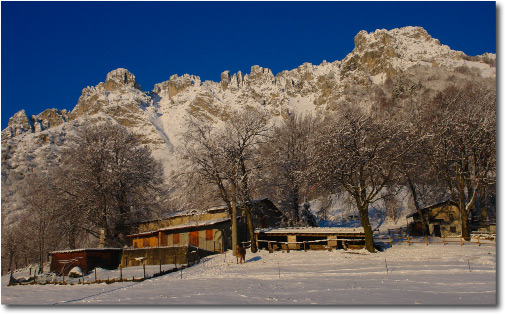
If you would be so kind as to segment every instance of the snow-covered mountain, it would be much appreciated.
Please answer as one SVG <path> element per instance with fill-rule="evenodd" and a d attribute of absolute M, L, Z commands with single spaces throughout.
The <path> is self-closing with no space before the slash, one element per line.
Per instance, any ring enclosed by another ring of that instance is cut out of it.
<path fill-rule="evenodd" d="M 173 75 L 166 81 L 156 84 L 152 91 L 143 91 L 132 73 L 121 68 L 108 73 L 104 82 L 95 86 L 84 88 L 78 102 L 72 111 L 50 109 L 30 118 L 23 109 L 10 118 L 8 125 L 2 132 L 2 223 L 8 223 L 22 207 L 19 194 L 26 173 L 36 168 L 42 169 L 58 161 L 58 151 L 64 146 L 67 135 L 75 131 L 84 120 L 100 121 L 111 120 L 128 127 L 142 142 L 151 148 L 155 157 L 162 161 L 167 176 L 178 166 L 173 151 L 182 144 L 179 136 L 185 129 L 185 119 L 189 116 L 218 122 L 224 120 L 229 112 L 236 109 L 261 108 L 269 113 L 273 119 L 280 119 L 291 111 L 321 113 L 337 110 L 343 104 L 358 98 L 364 107 L 373 103 L 373 88 L 380 87 L 387 90 L 385 83 L 405 76 L 434 90 L 441 90 L 456 77 L 479 78 L 496 80 L 496 55 L 492 54 L 470 57 L 459 51 L 455 51 L 433 38 L 422 27 L 406 27 L 392 30 L 377 30 L 371 33 L 360 31 L 354 39 L 355 47 L 342 61 L 324 62 L 318 65 L 304 63 L 295 69 L 283 71 L 274 75 L 270 69 L 254 65 L 249 73 L 222 72 L 220 82 L 202 81 L 199 77 L 186 74 L 181 76 Z"/>

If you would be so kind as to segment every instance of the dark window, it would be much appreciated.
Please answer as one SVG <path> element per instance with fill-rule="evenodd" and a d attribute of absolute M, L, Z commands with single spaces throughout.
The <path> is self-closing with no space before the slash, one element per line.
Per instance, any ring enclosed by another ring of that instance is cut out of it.
<path fill-rule="evenodd" d="M 456 227 L 455 226 L 451 226 L 450 228 L 450 232 L 452 233 L 456 233 Z"/>

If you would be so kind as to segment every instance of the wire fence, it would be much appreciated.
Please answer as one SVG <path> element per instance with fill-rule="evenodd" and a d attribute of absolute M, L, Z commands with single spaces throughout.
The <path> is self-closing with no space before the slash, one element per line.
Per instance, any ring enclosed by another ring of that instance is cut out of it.
<path fill-rule="evenodd" d="M 18 285 L 80 285 L 99 284 L 103 283 L 110 284 L 120 282 L 138 282 L 179 271 L 190 266 L 186 264 L 181 264 L 175 265 L 171 264 L 161 265 L 144 265 L 141 266 L 131 267 L 120 267 L 114 270 L 96 268 L 88 274 L 74 275 L 40 274 L 42 275 L 33 274 L 28 277 L 22 276 L 14 277 L 14 273 L 11 271 L 8 286 Z"/>

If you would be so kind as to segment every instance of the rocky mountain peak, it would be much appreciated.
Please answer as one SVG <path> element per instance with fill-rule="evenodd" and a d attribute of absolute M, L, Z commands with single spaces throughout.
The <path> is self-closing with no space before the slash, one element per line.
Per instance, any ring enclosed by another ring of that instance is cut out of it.
<path fill-rule="evenodd" d="M 390 30 L 380 29 L 373 32 L 361 31 L 354 37 L 355 48 L 342 62 L 343 76 L 347 76 L 351 72 L 355 70 L 359 70 L 372 76 L 380 74 L 384 74 L 388 77 L 395 76 L 398 72 L 415 64 L 425 65 L 429 66 L 443 63 L 450 59 L 455 61 L 460 59 L 464 56 L 463 52 L 451 50 L 448 46 L 440 44 L 439 40 L 432 38 L 424 28 L 409 26 Z"/>
<path fill-rule="evenodd" d="M 33 132 L 33 124 L 31 120 L 27 115 L 25 109 L 19 111 L 15 114 L 9 119 L 8 126 L 2 132 L 2 140 L 14 137 L 14 136 L 28 132 Z"/>
<path fill-rule="evenodd" d="M 191 86 L 201 86 L 201 81 L 200 77 L 192 75 L 186 74 L 179 77 L 176 73 L 170 77 L 170 79 L 161 83 L 155 84 L 153 92 L 161 96 L 166 95 L 170 99 L 178 94 L 187 88 Z"/>
<path fill-rule="evenodd" d="M 24 109 L 13 115 L 9 120 L 8 127 L 2 131 L 2 141 L 24 133 L 28 133 L 39 132 L 59 125 L 69 120 L 69 114 L 65 109 L 61 110 L 55 109 L 45 109 L 42 113 L 29 117 Z"/>
<path fill-rule="evenodd" d="M 107 90 L 114 90 L 119 88 L 123 86 L 129 86 L 139 90 L 142 90 L 141 86 L 135 80 L 135 76 L 130 72 L 126 69 L 122 68 L 117 69 L 112 71 L 107 74 L 106 79 L 104 86 Z"/>

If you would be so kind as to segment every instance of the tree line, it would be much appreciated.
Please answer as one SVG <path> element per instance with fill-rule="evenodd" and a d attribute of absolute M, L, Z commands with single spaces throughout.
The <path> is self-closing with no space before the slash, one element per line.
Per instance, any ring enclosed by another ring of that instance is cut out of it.
<path fill-rule="evenodd" d="M 332 194 L 347 194 L 359 213 L 360 221 L 365 233 L 365 245 L 367 250 L 374 252 L 373 233 L 369 217 L 369 209 L 379 198 L 386 198 L 390 191 L 403 187 L 409 191 L 422 222 L 423 233 L 429 235 L 428 225 L 421 209 L 428 201 L 442 201 L 448 198 L 457 203 L 461 216 L 462 236 L 469 241 L 470 235 L 468 218 L 471 213 L 487 220 L 487 200 L 495 198 L 496 166 L 496 93 L 493 86 L 474 82 L 466 84 L 452 85 L 437 93 L 426 90 L 387 99 L 379 99 L 371 106 L 366 106 L 358 101 L 348 103 L 337 111 L 304 115 L 288 112 L 278 124 L 272 124 L 266 112 L 254 109 L 234 112 L 218 127 L 213 121 L 189 119 L 185 139 L 187 144 L 183 150 L 182 157 L 187 163 L 184 169 L 184 176 L 188 187 L 199 188 L 207 202 L 214 197 L 226 203 L 232 216 L 236 218 L 236 203 L 248 204 L 253 197 L 270 197 L 286 215 L 285 225 L 292 226 L 310 225 L 315 222 L 307 216 L 307 200 L 319 198 L 323 200 Z M 252 240 L 254 235 L 250 217 L 251 208 L 246 207 L 245 212 Z M 256 250 L 254 241 L 250 241 L 252 251 Z M 233 248 L 236 243 L 236 233 L 233 233 Z"/>

